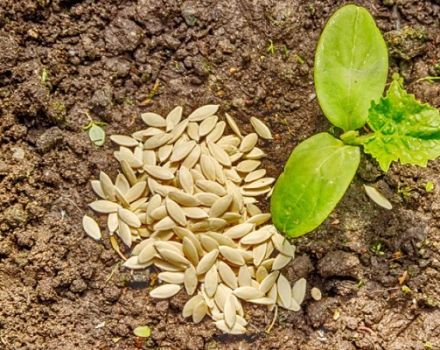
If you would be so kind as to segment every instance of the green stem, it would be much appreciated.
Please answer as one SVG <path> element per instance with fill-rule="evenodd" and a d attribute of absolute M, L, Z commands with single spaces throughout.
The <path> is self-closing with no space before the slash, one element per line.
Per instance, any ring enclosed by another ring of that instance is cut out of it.
<path fill-rule="evenodd" d="M 340 138 L 345 144 L 351 145 L 360 146 L 366 143 L 374 137 L 373 133 L 368 134 L 359 136 L 359 133 L 356 131 L 348 131 L 341 135 Z"/>

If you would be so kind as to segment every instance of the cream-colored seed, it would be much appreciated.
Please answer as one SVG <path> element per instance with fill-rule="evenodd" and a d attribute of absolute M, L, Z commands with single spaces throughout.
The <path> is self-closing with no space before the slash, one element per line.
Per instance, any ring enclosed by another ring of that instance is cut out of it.
<path fill-rule="evenodd" d="M 142 118 L 148 127 L 129 136 L 112 134 L 111 140 L 120 147 L 114 153 L 122 170 L 114 182 L 105 173 L 101 173 L 99 180 L 92 181 L 92 188 L 100 199 L 89 206 L 99 213 L 108 215 L 107 222 L 108 232 L 117 234 L 125 245 L 134 247 L 130 256 L 122 266 L 133 270 L 144 269 L 153 264 L 159 271 L 159 278 L 164 284 L 151 291 L 151 297 L 168 298 L 174 296 L 183 286 L 187 295 L 195 295 L 184 305 L 183 314 L 198 324 L 208 313 L 222 331 L 232 334 L 243 334 L 247 324 L 239 298 L 260 305 L 266 305 L 270 310 L 277 304 L 289 310 L 298 311 L 305 294 L 305 280 L 299 280 L 285 292 L 287 285 L 278 271 L 294 257 L 295 248 L 270 225 L 260 226 L 270 220 L 270 213 L 264 213 L 258 208 L 259 196 L 270 195 L 274 179 L 266 176 L 266 171 L 260 168 L 264 152 L 256 146 L 259 137 L 271 139 L 270 130 L 259 119 L 250 119 L 256 132 L 243 137 L 237 124 L 230 115 L 226 115 L 226 121 L 218 121 L 218 105 L 206 105 L 195 110 L 186 118 L 182 118 L 182 107 L 176 107 L 164 118 L 156 113 L 143 113 Z M 85 231 L 96 240 L 101 234 L 98 225 L 92 218 L 85 217 Z M 234 134 L 224 135 L 226 122 Z"/>
<path fill-rule="evenodd" d="M 265 124 L 260 120 L 254 117 L 252 117 L 251 116 L 250 121 L 256 132 L 261 138 L 269 140 L 273 139 L 270 129 L 268 128 L 266 124 Z"/>

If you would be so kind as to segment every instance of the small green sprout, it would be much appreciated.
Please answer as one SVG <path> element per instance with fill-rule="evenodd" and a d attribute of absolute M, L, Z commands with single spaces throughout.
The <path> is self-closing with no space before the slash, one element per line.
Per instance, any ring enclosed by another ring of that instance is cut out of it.
<path fill-rule="evenodd" d="M 425 185 L 425 191 L 428 192 L 428 193 L 433 191 L 434 187 L 434 183 L 432 181 L 428 181 Z"/>
<path fill-rule="evenodd" d="M 297 54 L 295 54 L 294 57 L 295 61 L 299 64 L 301 65 L 305 63 L 304 59 L 301 56 Z"/>
<path fill-rule="evenodd" d="M 276 48 L 272 40 L 270 38 L 269 43 L 269 44 L 267 48 L 267 52 L 272 55 L 274 55 L 276 50 Z"/>
<path fill-rule="evenodd" d="M 382 243 L 379 241 L 378 241 L 374 243 L 373 244 L 371 247 L 371 251 L 375 254 L 379 256 L 383 256 L 385 253 L 384 254 L 384 249 Z"/>
<path fill-rule="evenodd" d="M 48 82 L 49 78 L 49 71 L 45 68 L 43 68 L 41 75 L 41 81 L 43 85 L 44 83 L 44 85 Z"/>
<path fill-rule="evenodd" d="M 105 132 L 103 128 L 103 127 L 107 125 L 107 123 L 93 120 L 86 114 L 90 121 L 82 128 L 86 131 L 88 131 L 88 135 L 90 139 L 95 145 L 99 147 L 102 146 L 105 142 Z"/>
<path fill-rule="evenodd" d="M 410 294 L 412 292 L 410 288 L 406 285 L 402 285 L 401 290 L 403 294 Z"/>

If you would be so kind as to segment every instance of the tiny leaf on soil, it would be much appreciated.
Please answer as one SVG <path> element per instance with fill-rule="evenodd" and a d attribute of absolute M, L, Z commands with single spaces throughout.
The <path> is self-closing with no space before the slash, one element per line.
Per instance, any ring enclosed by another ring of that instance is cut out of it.
<path fill-rule="evenodd" d="M 346 145 L 327 133 L 320 133 L 308 139 L 297 146 L 291 154 L 283 172 L 278 179 L 275 185 L 271 200 L 271 211 L 274 224 L 281 231 L 292 237 L 300 236 L 311 231 L 321 224 L 331 212 L 342 197 L 348 187 L 356 172 L 360 158 L 359 148 Z"/>
<path fill-rule="evenodd" d="M 433 160 L 440 156 L 440 111 L 427 104 L 421 103 L 412 95 L 407 93 L 402 87 L 399 81 L 396 77 L 391 84 L 386 96 L 380 99 L 378 103 L 373 102 L 369 112 L 368 123 L 374 134 L 368 138 L 364 145 L 364 151 L 372 155 L 379 163 L 382 170 L 387 171 L 392 161 L 399 161 L 403 164 L 410 164 L 422 166 L 426 166 L 429 160 Z"/>
<path fill-rule="evenodd" d="M 388 66 L 388 55 L 385 42 L 372 17 L 366 9 L 353 5 L 347 5 L 336 11 L 328 21 L 321 35 L 316 49 L 314 75 L 316 91 L 320 106 L 328 119 L 335 125 L 346 131 L 361 128 L 366 122 L 369 108 L 372 100 L 378 100 L 383 92 L 387 76 Z"/>
<path fill-rule="evenodd" d="M 151 331 L 150 327 L 146 326 L 139 326 L 134 329 L 134 334 L 139 337 L 147 338 L 150 337 L 151 333 Z"/>
<path fill-rule="evenodd" d="M 97 146 L 101 146 L 104 144 L 105 140 L 105 132 L 102 127 L 97 125 L 98 124 L 93 124 L 88 130 L 88 134 L 91 141 Z"/>
<path fill-rule="evenodd" d="M 426 193 L 427 191 L 428 193 L 433 191 L 434 187 L 434 183 L 432 181 L 428 181 L 425 186 Z"/>

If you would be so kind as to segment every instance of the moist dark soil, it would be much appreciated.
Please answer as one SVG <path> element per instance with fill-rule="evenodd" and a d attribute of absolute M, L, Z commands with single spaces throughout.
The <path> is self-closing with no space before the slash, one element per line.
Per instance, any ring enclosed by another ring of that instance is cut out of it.
<path fill-rule="evenodd" d="M 247 312 L 250 325 L 245 336 L 225 336 L 207 319 L 197 326 L 182 318 L 181 311 L 187 297 L 182 293 L 168 301 L 152 301 L 148 296 L 148 274 L 130 273 L 120 267 L 120 260 L 106 239 L 101 245 L 85 236 L 80 222 L 94 196 L 89 183 L 102 169 L 114 176 L 118 167 L 109 141 L 100 149 L 91 143 L 82 127 L 91 119 L 107 122 L 106 133 L 128 133 L 140 126 L 138 114 L 148 110 L 165 114 L 177 105 L 183 105 L 186 112 L 205 103 L 220 103 L 222 111 L 235 115 L 243 129 L 250 131 L 249 117 L 256 116 L 265 121 L 275 133 L 275 141 L 260 143 L 268 155 L 264 165 L 270 174 L 277 177 L 291 150 L 303 139 L 330 128 L 315 99 L 312 70 L 315 45 L 328 16 L 346 1 L 254 0 L 187 1 L 143 0 L 2 0 L 0 6 L 0 349 L 336 349 L 340 350 L 365 349 L 409 350 L 440 349 L 440 161 L 431 162 L 427 168 L 394 165 L 388 174 L 383 174 L 371 159 L 365 158 L 355 180 L 340 205 L 320 228 L 297 241 L 297 259 L 285 269 L 289 278 L 306 277 L 310 286 L 320 287 L 324 297 L 318 302 L 308 297 L 299 313 L 280 311 L 272 331 L 265 332 L 275 315 L 260 307 L 249 306 Z M 398 72 L 405 78 L 408 89 L 418 97 L 440 108 L 440 84 L 418 79 L 439 74 L 440 46 L 440 3 L 436 0 L 384 0 L 380 1 L 355 1 L 369 8 L 389 43 L 392 72 Z M 361 186 L 365 183 L 378 187 L 393 203 L 393 210 L 386 211 L 368 200 Z M 146 342 L 134 336 L 133 329 L 139 325 L 150 325 L 153 334 Z M 430 193 L 424 187 L 429 181 L 435 185 Z"/>

